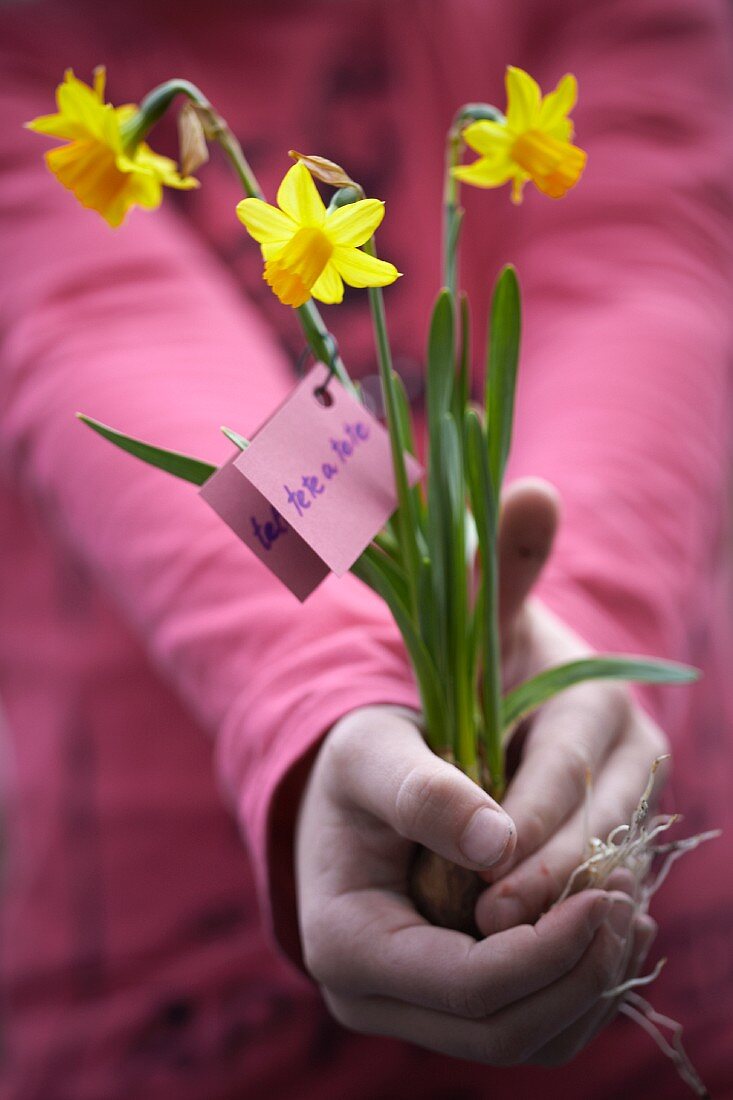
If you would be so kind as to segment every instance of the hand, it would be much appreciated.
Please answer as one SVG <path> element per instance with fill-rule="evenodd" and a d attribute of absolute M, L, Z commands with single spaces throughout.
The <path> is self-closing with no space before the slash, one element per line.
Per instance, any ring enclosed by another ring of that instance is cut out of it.
<path fill-rule="evenodd" d="M 514 832 L 509 818 L 485 793 L 452 766 L 441 761 L 428 750 L 411 713 L 397 708 L 372 707 L 353 712 L 334 727 L 319 753 L 303 797 L 296 836 L 298 904 L 305 962 L 337 1020 L 353 1030 L 401 1038 L 454 1056 L 500 1065 L 567 1056 L 596 1029 L 611 1007 L 599 996 L 636 970 L 654 927 L 643 921 L 630 930 L 631 908 L 626 894 L 587 891 L 562 903 L 532 926 L 524 924 L 477 942 L 465 934 L 433 927 L 416 913 L 406 893 L 413 843 L 420 843 L 461 864 L 476 870 L 512 857 Z"/>
<path fill-rule="evenodd" d="M 627 688 L 617 682 L 592 681 L 567 690 L 549 702 L 531 719 L 518 766 L 502 805 L 515 821 L 518 839 L 512 855 L 486 878 L 495 884 L 480 897 L 476 912 L 478 927 L 486 934 L 536 919 L 562 892 L 572 871 L 586 857 L 586 823 L 591 836 L 605 837 L 614 826 L 628 821 L 646 784 L 653 759 L 667 751 L 667 742 L 660 728 L 634 703 Z M 534 580 L 549 550 L 557 520 L 557 502 L 552 490 L 541 482 L 517 484 L 509 490 L 503 504 L 499 565 L 505 582 L 502 586 L 502 631 L 505 669 L 510 684 L 526 679 L 545 667 L 589 655 L 588 646 L 553 614 L 536 602 L 517 599 L 517 594 L 528 589 L 527 580 L 520 584 L 511 575 L 534 569 Z M 587 823 L 584 819 L 587 772 L 593 778 Z"/>
<path fill-rule="evenodd" d="M 304 794 L 296 832 L 296 864 L 299 914 L 305 960 L 335 1017 L 351 1029 L 402 1038 L 451 1055 L 494 1064 L 563 1061 L 580 1049 L 616 1008 L 600 994 L 637 973 L 655 930 L 649 917 L 632 920 L 628 895 L 588 890 L 555 907 L 533 926 L 523 923 L 476 943 L 469 935 L 432 927 L 415 912 L 406 891 L 414 843 L 420 843 L 468 868 L 498 870 L 513 863 L 515 831 L 505 812 L 456 769 L 433 756 L 420 735 L 415 714 L 395 708 L 371 706 L 347 716 L 329 733 L 317 758 Z M 515 659 L 521 629 L 526 627 L 525 599 L 548 553 L 556 520 L 555 497 L 540 485 L 529 485 L 509 493 L 502 523 L 502 618 L 508 656 Z M 617 885 L 630 889 L 622 875 Z"/>

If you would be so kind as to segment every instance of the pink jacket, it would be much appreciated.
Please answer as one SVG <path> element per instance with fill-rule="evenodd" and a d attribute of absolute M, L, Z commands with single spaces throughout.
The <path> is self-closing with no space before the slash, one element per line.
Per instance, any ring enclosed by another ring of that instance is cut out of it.
<path fill-rule="evenodd" d="M 648 1038 L 620 1020 L 563 1071 L 487 1069 L 455 1062 L 391 1041 L 349 1035 L 329 1019 L 311 983 L 284 957 L 299 958 L 290 851 L 295 798 L 309 755 L 334 720 L 362 703 L 417 701 L 399 638 L 383 605 L 353 578 L 331 579 L 301 608 L 187 487 L 120 453 L 77 424 L 78 409 L 144 438 L 221 463 L 232 453 L 219 424 L 250 434 L 287 392 L 301 341 L 295 323 L 262 283 L 259 255 L 233 216 L 238 187 L 217 155 L 203 171 L 201 193 L 172 195 L 155 215 L 136 211 L 116 235 L 57 185 L 42 165 L 43 139 L 20 129 L 24 121 L 51 110 L 53 89 L 69 64 L 83 80 L 104 61 L 113 102 L 135 100 L 168 75 L 197 81 L 238 132 L 271 198 L 291 147 L 331 156 L 388 204 L 380 248 L 407 276 L 386 293 L 397 363 L 418 401 L 428 309 L 437 288 L 442 139 L 455 106 L 472 99 L 503 103 L 502 74 L 507 61 L 529 69 L 548 88 L 568 69 L 579 76 L 578 140 L 590 155 L 579 189 L 559 204 L 533 193 L 515 210 L 505 191 L 466 195 L 468 225 L 463 280 L 473 297 L 479 334 L 494 273 L 508 259 L 520 269 L 526 320 L 512 475 L 537 473 L 558 485 L 565 510 L 560 540 L 539 595 L 596 647 L 693 661 L 706 673 L 699 687 L 643 693 L 673 740 L 676 763 L 670 801 L 686 814 L 688 831 L 733 825 L 733 777 L 730 603 L 726 495 L 730 435 L 732 95 L 729 27 L 723 0 L 522 0 L 369 0 L 199 4 L 153 0 L 116 6 L 46 0 L 0 9 L 0 266 L 0 694 L 8 735 L 3 757 L 8 853 L 0 928 L 3 1030 L 0 1096 L 15 1100 L 186 1100 L 378 1098 L 401 1094 L 404 1080 L 421 1097 L 588 1096 L 677 1098 L 684 1088 Z M 685 1020 L 689 1051 L 716 1098 L 732 1096 L 733 888 L 725 840 L 690 855 L 658 896 L 659 952 L 671 960 L 653 995 L 659 1009 Z M 354 375 L 375 374 L 364 292 L 327 313 Z M 164 123 L 152 144 L 174 154 L 172 130 Z"/>

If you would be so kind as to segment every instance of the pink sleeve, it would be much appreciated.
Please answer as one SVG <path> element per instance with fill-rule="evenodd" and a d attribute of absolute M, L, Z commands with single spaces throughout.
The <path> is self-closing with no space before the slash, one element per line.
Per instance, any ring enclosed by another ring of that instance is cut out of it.
<path fill-rule="evenodd" d="M 589 153 L 587 172 L 575 190 L 559 203 L 531 193 L 514 219 L 521 241 L 513 252 L 525 293 L 525 329 L 512 474 L 542 474 L 561 490 L 564 514 L 556 552 L 539 591 L 545 601 L 599 649 L 648 653 L 698 663 L 701 639 L 713 629 L 716 578 L 725 534 L 724 517 L 730 446 L 731 284 L 733 233 L 733 107 L 730 27 L 723 4 L 713 0 L 618 0 L 601 4 L 570 4 L 555 39 L 547 39 L 540 63 L 522 59 L 547 87 L 568 69 L 578 74 L 581 101 L 575 115 L 577 140 Z M 679 697 L 669 689 L 644 695 L 664 722 L 675 724 Z"/>
<path fill-rule="evenodd" d="M 74 419 L 76 409 L 151 441 L 221 463 L 232 451 L 218 431 L 222 423 L 249 435 L 287 392 L 293 380 L 273 338 L 221 268 L 168 208 L 149 215 L 137 210 L 117 234 L 60 188 L 42 166 L 43 140 L 21 129 L 22 121 L 47 110 L 52 89 L 24 87 L 20 76 L 0 99 L 0 121 L 8 159 L 0 197 L 0 268 L 7 273 L 0 301 L 3 349 L 0 376 L 0 460 L 24 492 L 38 499 L 49 524 L 48 538 L 68 540 L 85 559 L 148 647 L 152 659 L 217 739 L 216 753 L 223 784 L 240 817 L 267 915 L 272 897 L 281 940 L 294 952 L 295 927 L 286 837 L 267 828 L 279 780 L 340 716 L 360 705 L 378 702 L 414 704 L 417 697 L 397 633 L 382 603 L 353 578 L 331 579 L 302 607 L 198 498 L 195 488 L 152 469 L 109 445 Z M 231 234 L 242 232 L 232 210 Z"/>

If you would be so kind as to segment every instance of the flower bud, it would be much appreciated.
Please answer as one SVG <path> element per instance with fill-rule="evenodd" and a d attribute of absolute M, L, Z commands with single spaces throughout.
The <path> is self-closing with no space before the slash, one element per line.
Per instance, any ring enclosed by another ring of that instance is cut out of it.
<path fill-rule="evenodd" d="M 364 191 L 356 182 L 352 180 L 343 168 L 331 160 L 315 155 L 308 155 L 300 153 L 294 150 L 289 150 L 289 156 L 293 159 L 301 162 L 306 166 L 313 177 L 326 185 L 336 188 L 354 188 L 358 193 L 357 198 L 364 198 Z"/>
<path fill-rule="evenodd" d="M 179 156 L 182 174 L 186 176 L 193 174 L 199 168 L 209 160 L 209 153 L 203 124 L 198 110 L 194 103 L 187 101 L 183 106 L 178 116 Z"/>

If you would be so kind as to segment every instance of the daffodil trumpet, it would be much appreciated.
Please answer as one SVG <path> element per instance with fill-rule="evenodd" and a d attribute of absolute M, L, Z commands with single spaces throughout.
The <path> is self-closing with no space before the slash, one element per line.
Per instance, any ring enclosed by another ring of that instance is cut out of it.
<path fill-rule="evenodd" d="M 127 140 L 126 127 L 137 114 L 134 105 L 113 106 L 105 101 L 106 72 L 102 66 L 95 69 L 93 86 L 85 85 L 69 69 L 56 91 L 57 112 L 36 118 L 26 125 L 29 129 L 61 140 L 66 143 L 46 153 L 46 164 L 62 185 L 73 192 L 81 205 L 96 210 L 113 229 L 120 225 L 131 207 L 137 205 L 149 210 L 160 206 L 164 186 L 184 190 L 199 186 L 196 179 L 181 176 L 174 161 L 156 153 L 140 137 L 133 145 Z"/>
<path fill-rule="evenodd" d="M 344 206 L 326 208 L 306 164 L 299 160 L 287 172 L 278 190 L 276 207 L 256 198 L 246 198 L 237 205 L 237 215 L 249 233 L 260 245 L 264 263 L 264 279 L 282 303 L 297 308 L 313 297 L 325 304 L 337 304 L 343 300 L 344 283 L 356 287 L 386 286 L 395 281 L 400 274 L 393 265 L 368 254 L 362 248 L 372 237 L 384 217 L 384 205 L 380 200 L 363 198 Z"/>
<path fill-rule="evenodd" d="M 540 191 L 552 198 L 562 198 L 580 180 L 588 155 L 572 142 L 574 127 L 569 116 L 577 101 L 577 82 L 573 74 L 566 74 L 551 93 L 543 96 L 537 83 L 526 71 L 514 66 L 508 66 L 505 79 L 507 100 L 506 114 L 499 120 L 480 119 L 471 122 L 463 131 L 463 141 L 480 156 L 471 164 L 453 167 L 451 172 L 457 179 L 481 188 L 494 188 L 512 182 L 512 202 L 521 203 L 524 186 L 531 180 Z"/>

